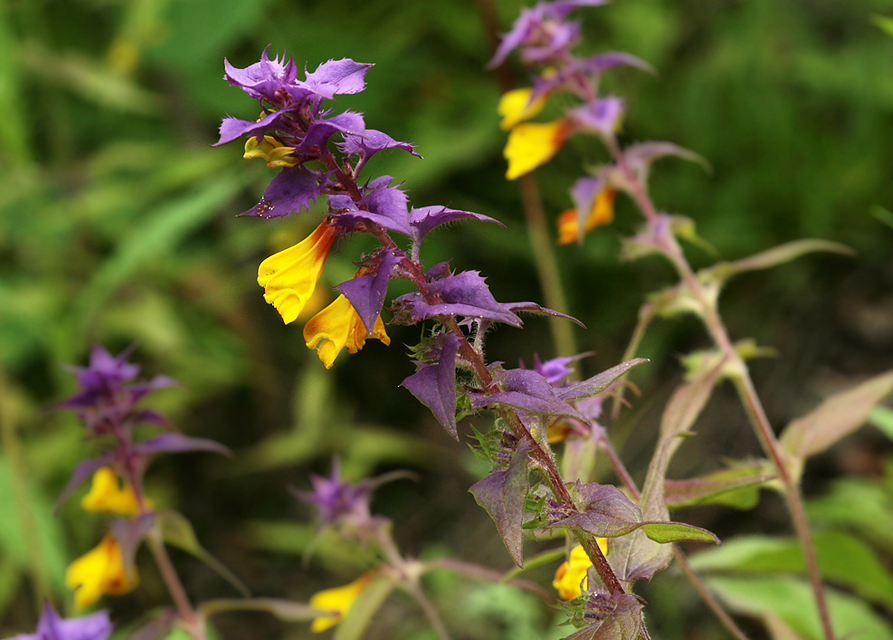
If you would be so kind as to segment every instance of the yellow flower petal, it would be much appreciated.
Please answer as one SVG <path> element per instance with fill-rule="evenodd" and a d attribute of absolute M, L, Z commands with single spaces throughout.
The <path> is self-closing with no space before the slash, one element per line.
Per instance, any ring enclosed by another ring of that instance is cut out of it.
<path fill-rule="evenodd" d="M 379 339 L 386 345 L 390 344 L 390 339 L 387 335 L 381 317 L 377 318 L 371 336 L 367 331 L 358 314 L 345 296 L 340 295 L 337 299 L 309 320 L 305 326 L 303 334 L 308 348 L 317 349 L 319 359 L 330 369 L 342 349 L 347 348 L 349 354 L 353 354 L 362 349 L 367 338 Z"/>
<path fill-rule="evenodd" d="M 323 222 L 311 235 L 296 245 L 270 256 L 260 264 L 258 271 L 258 284 L 265 288 L 264 299 L 277 309 L 286 324 L 293 322 L 298 316 L 311 296 L 315 288 L 336 234 L 335 228 Z"/>
<path fill-rule="evenodd" d="M 267 167 L 272 168 L 298 165 L 299 159 L 294 157 L 288 157 L 288 154 L 292 153 L 295 148 L 286 146 L 281 143 L 272 136 L 264 136 L 264 140 L 259 142 L 255 137 L 249 138 L 245 144 L 245 151 L 243 155 L 244 159 L 261 158 L 267 161 Z"/>
<path fill-rule="evenodd" d="M 571 600 L 582 595 L 582 588 L 585 584 L 587 570 L 592 565 L 582 546 L 577 546 L 571 552 L 568 559 L 558 567 L 553 582 L 553 586 L 558 591 L 559 597 L 565 600 Z M 597 538 L 597 542 L 602 553 L 607 554 L 608 544 L 606 538 Z"/>
<path fill-rule="evenodd" d="M 548 162 L 557 152 L 567 139 L 569 132 L 569 126 L 564 119 L 548 123 L 521 123 L 511 130 L 504 152 L 504 156 L 508 162 L 508 168 L 505 179 L 513 180 Z"/>
<path fill-rule="evenodd" d="M 73 590 L 77 608 L 85 608 L 91 606 L 104 595 L 124 595 L 134 590 L 139 585 L 139 577 L 134 567 L 133 575 L 127 575 L 124 569 L 123 555 L 120 546 L 111 534 L 107 533 L 99 545 L 70 564 L 66 571 L 66 585 Z"/>
<path fill-rule="evenodd" d="M 502 95 L 497 109 L 498 113 L 502 118 L 500 126 L 504 131 L 509 131 L 520 123 L 532 118 L 541 112 L 547 102 L 548 96 L 542 95 L 531 103 L 530 99 L 532 88 L 521 88 L 509 91 Z"/>
<path fill-rule="evenodd" d="M 355 602 L 374 576 L 374 572 L 369 572 L 347 585 L 318 592 L 309 599 L 310 606 L 317 609 L 332 612 L 326 615 L 322 615 L 314 619 L 310 628 L 311 632 L 318 633 L 326 630 L 342 622 Z"/>
<path fill-rule="evenodd" d="M 81 499 L 81 506 L 88 512 L 108 512 L 123 515 L 137 515 L 140 510 L 132 487 L 126 483 L 122 486 L 116 473 L 110 467 L 102 467 L 94 473 L 90 491 Z M 146 500 L 147 509 L 152 507 L 151 501 Z"/>
<path fill-rule="evenodd" d="M 614 204 L 616 196 L 616 190 L 610 189 L 604 189 L 597 194 L 584 226 L 584 233 L 588 233 L 599 226 L 610 224 L 614 218 Z M 570 209 L 560 214 L 558 221 L 558 245 L 566 245 L 579 241 L 579 223 L 576 209 Z"/>

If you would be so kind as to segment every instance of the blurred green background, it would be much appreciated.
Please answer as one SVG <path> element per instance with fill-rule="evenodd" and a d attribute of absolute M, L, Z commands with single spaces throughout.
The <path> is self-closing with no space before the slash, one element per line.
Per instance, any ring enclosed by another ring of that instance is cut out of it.
<path fill-rule="evenodd" d="M 498 300 L 542 300 L 515 184 L 504 181 L 495 78 L 483 68 L 489 54 L 476 3 L 405 0 L 6 0 L 0 11 L 0 416 L 3 431 L 0 491 L 0 633 L 33 628 L 36 594 L 49 592 L 60 606 L 69 600 L 61 583 L 65 564 L 97 543 L 104 524 L 71 500 L 53 520 L 49 507 L 77 461 L 95 452 L 71 415 L 43 411 L 73 391 L 73 378 L 60 364 L 84 364 L 93 343 L 115 352 L 133 344 L 146 376 L 164 373 L 184 383 L 150 400 L 189 435 L 214 438 L 236 451 L 234 461 L 195 453 L 160 459 L 148 473 L 149 493 L 191 518 L 205 546 L 261 595 L 306 599 L 314 590 L 352 580 L 362 569 L 362 557 L 321 544 L 308 569 L 299 557 L 314 534 L 307 509 L 295 503 L 286 486 L 308 487 L 307 472 L 326 473 L 335 453 L 352 479 L 393 468 L 412 468 L 422 480 L 389 485 L 374 505 L 396 521 L 396 537 L 409 554 L 450 554 L 505 570 L 511 564 L 490 522 L 465 491 L 482 470 L 398 384 L 413 370 L 404 348 L 418 340 L 418 328 L 392 328 L 390 348 L 374 341 L 327 372 L 303 343 L 300 326 L 284 327 L 255 284 L 257 263 L 306 235 L 319 216 L 273 221 L 235 218 L 254 204 L 275 172 L 241 158 L 240 143 L 211 149 L 221 116 L 255 117 L 257 104 L 222 79 L 224 56 L 238 68 L 254 63 L 266 46 L 312 68 L 333 57 L 374 63 L 365 93 L 337 98 L 335 108 L 363 110 L 368 126 L 416 144 L 424 160 L 396 152 L 375 157 L 366 176 L 395 175 L 415 206 L 445 204 L 494 216 L 507 226 L 461 224 L 432 235 L 422 256 L 428 265 L 450 258 L 455 269 L 481 269 Z M 801 237 L 833 238 L 856 249 L 855 259 L 815 254 L 771 272 L 742 276 L 724 294 L 723 307 L 731 334 L 779 348 L 779 357 L 753 365 L 771 417 L 779 426 L 814 405 L 821 395 L 888 368 L 893 360 L 893 41 L 872 19 L 893 13 L 890 0 L 620 0 L 606 8 L 580 10 L 589 50 L 627 50 L 658 68 L 657 78 L 623 68 L 606 77 L 604 86 L 627 100 L 624 141 L 671 140 L 706 157 L 713 170 L 664 159 L 653 170 L 652 191 L 659 208 L 690 216 L 725 260 Z M 616 224 L 557 252 L 574 314 L 589 327 L 576 333 L 581 348 L 598 354 L 582 364 L 589 375 L 618 363 L 645 294 L 672 282 L 669 269 L 657 261 L 618 263 L 619 238 L 638 223 L 630 202 L 620 199 Z M 677 357 L 706 343 L 694 319 L 658 322 L 642 346 L 652 363 L 635 372 L 643 394 L 618 432 L 625 458 L 640 479 L 651 453 L 660 408 L 681 375 Z M 536 637 L 550 612 L 504 591 L 465 588 L 446 577 L 433 586 L 447 609 L 467 607 L 459 637 Z M 717 468 L 717 457 L 759 453 L 729 390 L 710 405 L 698 438 L 679 454 L 677 478 Z M 807 489 L 822 494 L 839 475 L 879 476 L 891 443 L 866 430 L 809 467 Z M 585 164 L 605 160 L 597 141 L 577 139 L 537 173 L 550 219 L 570 206 L 568 189 Z M 668 587 L 651 595 L 664 638 L 722 637 L 694 599 Z M 501 328 L 490 337 L 489 358 L 510 363 L 554 355 L 546 321 L 530 317 L 523 331 Z M 681 516 L 727 535 L 742 531 L 786 532 L 784 514 L 770 498 L 754 515 L 707 509 Z M 219 618 L 222 638 L 302 638 L 307 628 L 249 614 Z M 141 590 L 108 603 L 121 622 L 167 602 L 157 575 L 147 565 Z M 413 605 L 397 599 L 369 637 L 427 637 Z M 196 600 L 235 594 L 211 570 L 175 551 L 188 589 Z M 354 237 L 330 259 L 323 279 L 331 286 L 348 278 L 367 242 Z M 523 4 L 499 0 L 496 7 L 506 30 Z M 690 246 L 693 263 L 707 265 L 717 256 Z M 532 576 L 548 582 L 550 568 Z"/>

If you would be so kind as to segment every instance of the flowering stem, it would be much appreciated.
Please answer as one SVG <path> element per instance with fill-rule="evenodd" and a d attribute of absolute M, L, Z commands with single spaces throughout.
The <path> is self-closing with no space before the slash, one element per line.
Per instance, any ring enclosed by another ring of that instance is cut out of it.
<path fill-rule="evenodd" d="M 785 461 L 785 455 L 776 437 L 751 379 L 748 367 L 736 351 L 715 306 L 672 235 L 666 234 L 656 234 L 661 242 L 660 248 L 676 269 L 686 287 L 699 303 L 706 328 L 727 361 L 740 399 L 765 452 L 775 467 L 784 489 L 784 493 L 794 528 L 804 555 L 807 570 L 826 640 L 834 640 L 834 635 L 820 571 L 812 542 L 810 530 L 799 485 Z M 630 194 L 650 225 L 654 227 L 658 221 L 657 213 L 643 182 L 630 168 L 619 145 L 615 143 L 608 147 L 630 186 Z"/>
<path fill-rule="evenodd" d="M 553 241 L 546 218 L 542 199 L 536 179 L 531 172 L 518 178 L 518 184 L 527 231 L 533 250 L 533 259 L 544 301 L 548 307 L 563 312 L 568 312 L 569 307 L 553 246 Z M 573 327 L 561 318 L 549 317 L 549 324 L 556 355 L 570 356 L 579 353 Z M 499 41 L 499 22 L 492 0 L 478 0 L 479 13 L 489 42 L 491 53 L 496 51 Z M 495 70 L 500 93 L 505 93 L 515 88 L 511 72 L 506 64 L 502 64 Z"/>

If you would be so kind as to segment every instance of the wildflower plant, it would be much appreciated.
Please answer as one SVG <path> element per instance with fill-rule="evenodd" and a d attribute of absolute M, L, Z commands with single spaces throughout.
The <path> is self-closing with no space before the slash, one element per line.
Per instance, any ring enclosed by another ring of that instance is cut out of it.
<path fill-rule="evenodd" d="M 96 345 L 86 367 L 72 367 L 79 391 L 55 407 L 75 412 L 98 453 L 76 465 L 57 502 L 57 508 L 90 480 L 79 506 L 104 524 L 100 544 L 69 564 L 65 579 L 78 610 L 139 589 L 138 552 L 147 546 L 171 600 L 135 629 L 139 640 L 216 637 L 209 620 L 222 612 L 259 611 L 347 640 L 363 637 L 375 614 L 395 592 L 406 593 L 440 640 L 451 638 L 451 621 L 442 615 L 427 578 L 435 571 L 449 571 L 465 579 L 504 583 L 537 595 L 561 616 L 569 640 L 648 640 L 647 601 L 636 591 L 674 561 L 727 631 L 739 640 L 748 638 L 725 608 L 753 616 L 755 608 L 727 582 L 711 579 L 710 570 L 730 561 L 712 531 L 674 520 L 672 511 L 691 504 L 755 504 L 760 486 L 782 494 L 802 556 L 815 616 L 798 611 L 784 619 L 762 615 L 772 638 L 840 639 L 862 629 L 889 631 L 871 611 L 854 613 L 823 580 L 800 485 L 806 462 L 857 428 L 893 389 L 893 373 L 882 374 L 831 398 L 775 435 L 751 380 L 746 360 L 768 353 L 751 339 L 732 342 L 718 310 L 724 283 L 739 273 L 773 267 L 812 251 L 848 252 L 842 245 L 816 239 L 793 242 L 744 259 L 693 270 L 679 241 L 702 242 L 691 219 L 658 211 L 647 188 L 653 162 L 668 155 L 703 163 L 699 155 L 668 142 L 623 143 L 626 103 L 621 96 L 602 93 L 601 77 L 622 65 L 652 72 L 650 64 L 621 51 L 578 56 L 581 28 L 575 10 L 605 4 L 605 0 L 556 0 L 526 8 L 495 49 L 489 68 L 499 67 L 515 54 L 532 74 L 531 87 L 506 92 L 500 103 L 508 180 L 522 180 L 556 156 L 573 136 L 588 136 L 602 144 L 610 159 L 577 179 L 570 190 L 570 207 L 556 218 L 559 245 L 573 245 L 613 221 L 616 198 L 628 197 L 642 214 L 643 225 L 623 243 L 623 259 L 660 255 L 675 268 L 680 282 L 655 293 L 640 309 L 638 323 L 623 361 L 585 379 L 576 369 L 592 353 L 529 354 L 530 367 L 491 359 L 487 336 L 498 324 L 522 330 L 524 313 L 573 324 L 567 309 L 551 309 L 534 302 L 500 302 L 481 272 L 445 262 L 427 264 L 425 243 L 433 229 L 461 220 L 501 225 L 494 217 L 441 205 L 412 206 L 399 177 L 367 175 L 368 160 L 382 151 L 419 155 L 413 145 L 367 126 L 363 113 L 335 109 L 335 100 L 364 91 L 372 65 L 344 58 L 301 70 L 293 59 L 261 53 L 259 61 L 241 69 L 224 60 L 225 80 L 257 102 L 257 118 L 224 118 L 216 146 L 244 139 L 244 157 L 277 170 L 258 203 L 240 215 L 265 221 L 323 213 L 309 236 L 259 262 L 256 278 L 265 299 L 288 326 L 302 319 L 332 251 L 348 253 L 355 234 L 371 235 L 374 248 L 355 257 L 356 273 L 334 287 L 339 296 L 303 324 L 303 339 L 328 370 L 343 352 L 356 355 L 370 338 L 391 346 L 390 326 L 417 326 L 418 343 L 405 346 L 410 360 L 399 393 L 416 398 L 458 443 L 464 438 L 488 469 L 468 490 L 490 517 L 516 569 L 506 574 L 456 558 L 417 559 L 400 548 L 393 531 L 399 524 L 373 510 L 372 495 L 381 484 L 414 476 L 398 470 L 362 480 L 345 477 L 336 455 L 328 476 L 315 476 L 293 496 L 313 509 L 318 543 L 335 537 L 367 551 L 348 583 L 325 588 L 301 601 L 255 596 L 201 546 L 186 515 L 160 506 L 145 491 L 144 476 L 157 455 L 193 451 L 232 455 L 213 440 L 186 436 L 161 414 L 143 406 L 146 396 L 178 384 L 164 375 L 143 381 L 130 349 L 116 356 Z M 715 346 L 683 357 L 686 376 L 665 407 L 655 449 L 639 487 L 611 442 L 611 427 L 627 402 L 625 375 L 648 361 L 635 355 L 652 320 L 689 313 L 700 319 Z M 666 470 L 715 390 L 725 379 L 733 383 L 766 455 L 700 477 L 669 480 Z M 47 602 L 35 633 L 15 637 L 54 640 L 107 640 L 114 628 L 106 610 L 63 620 Z M 165 547 L 177 546 L 207 563 L 242 596 L 194 602 Z M 552 592 L 520 575 L 528 568 L 554 563 Z M 834 577 L 877 604 L 888 600 L 838 572 Z M 600 482 L 595 456 L 605 455 L 619 483 Z M 679 542 L 711 545 L 689 559 Z M 559 101 L 561 116 L 545 123 L 538 116 Z M 553 544 L 531 558 L 529 539 Z M 406 292 L 389 298 L 390 281 L 397 279 Z"/>

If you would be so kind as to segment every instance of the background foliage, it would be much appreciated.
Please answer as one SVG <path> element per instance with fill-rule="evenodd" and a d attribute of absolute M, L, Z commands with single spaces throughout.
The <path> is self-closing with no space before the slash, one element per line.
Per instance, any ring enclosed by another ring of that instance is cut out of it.
<path fill-rule="evenodd" d="M 63 566 L 95 543 L 100 527 L 71 502 L 52 520 L 50 505 L 74 464 L 90 449 L 72 416 L 42 411 L 72 391 L 74 381 L 59 363 L 82 364 L 94 342 L 116 351 L 135 343 L 147 373 L 175 376 L 184 387 L 158 394 L 159 408 L 189 434 L 217 439 L 237 452 L 233 462 L 193 453 L 162 461 L 149 475 L 149 492 L 190 516 L 205 545 L 260 594 L 304 599 L 316 589 L 354 578 L 364 559 L 322 542 L 307 572 L 300 559 L 314 532 L 285 486 L 306 487 L 308 470 L 324 473 L 336 452 L 349 478 L 400 466 L 420 473 L 420 483 L 396 483 L 382 490 L 377 507 L 398 522 L 397 538 L 411 554 L 448 554 L 506 569 L 510 562 L 489 520 L 465 491 L 483 471 L 398 384 L 412 369 L 401 345 L 416 338 L 395 327 L 389 349 L 375 342 L 326 373 L 295 327 L 284 327 L 253 281 L 261 258 L 303 237 L 314 221 L 307 217 L 274 222 L 234 218 L 255 203 L 272 174 L 262 164 L 243 161 L 237 145 L 211 150 L 222 114 L 251 118 L 256 105 L 222 81 L 224 55 L 239 68 L 254 62 L 266 45 L 312 68 L 333 57 L 376 63 L 366 93 L 339 98 L 339 105 L 365 111 L 369 125 L 416 144 L 425 161 L 397 153 L 375 158 L 370 174 L 396 175 L 416 206 L 443 203 L 497 217 L 507 228 L 465 224 L 440 233 L 425 260 L 482 270 L 499 300 L 540 300 L 515 184 L 505 182 L 493 76 L 482 68 L 489 54 L 474 2 L 313 0 L 12 0 L 0 8 L 0 416 L 2 435 L 0 499 L 0 630 L 33 627 L 35 594 L 45 590 L 64 602 Z M 657 79 L 626 69 L 606 79 L 628 100 L 627 140 L 670 139 L 708 158 L 713 172 L 667 160 L 653 171 L 654 200 L 668 211 L 691 215 L 722 258 L 734 259 L 801 236 L 834 239 L 854 247 L 858 257 L 811 256 L 772 272 L 741 276 L 725 293 L 722 306 L 732 334 L 779 348 L 778 357 L 754 365 L 773 423 L 783 425 L 827 393 L 888 368 L 893 360 L 893 218 L 889 178 L 893 173 L 893 42 L 871 19 L 893 11 L 889 0 L 618 1 L 614 6 L 582 13 L 591 48 L 628 50 L 659 69 Z M 558 254 L 576 315 L 589 327 L 577 333 L 592 373 L 620 360 L 643 295 L 670 280 L 659 262 L 618 263 L 618 237 L 636 224 L 629 203 L 619 203 L 618 222 Z M 811 464 L 806 480 L 816 523 L 851 530 L 890 559 L 893 528 L 841 508 L 855 500 L 888 519 L 892 503 L 889 438 L 866 429 Z M 628 466 L 643 470 L 656 437 L 654 422 L 681 370 L 675 357 L 704 343 L 695 321 L 663 321 L 652 330 L 642 350 L 654 361 L 633 374 L 644 394 L 616 430 Z M 435 586 L 445 610 L 466 610 L 464 637 L 538 637 L 551 612 L 494 586 L 469 588 L 447 576 Z M 681 477 L 704 471 L 703 460 L 757 452 L 740 412 L 718 395 L 673 469 Z M 658 576 L 647 595 L 664 638 L 721 636 L 677 576 Z M 782 512 L 769 496 L 755 513 L 708 507 L 684 516 L 720 534 L 785 532 Z M 538 173 L 550 216 L 570 206 L 567 192 L 583 157 L 592 164 L 603 159 L 595 145 L 574 144 Z M 491 357 L 509 362 L 552 354 L 546 322 L 532 318 L 522 332 L 503 328 L 490 342 Z M 221 638 L 302 638 L 306 631 L 261 616 L 220 617 Z M 160 581 L 147 571 L 140 591 L 111 603 L 119 621 L 165 601 Z M 175 556 L 198 598 L 232 594 L 219 578 L 187 556 Z M 426 637 L 412 606 L 395 603 L 383 611 L 380 629 L 397 628 L 396 637 Z M 334 255 L 326 269 L 330 285 L 354 272 L 347 258 Z M 521 2 L 498 2 L 505 28 L 516 16 Z M 714 256 L 691 246 L 694 263 Z M 532 575 L 548 582 L 551 567 Z"/>

